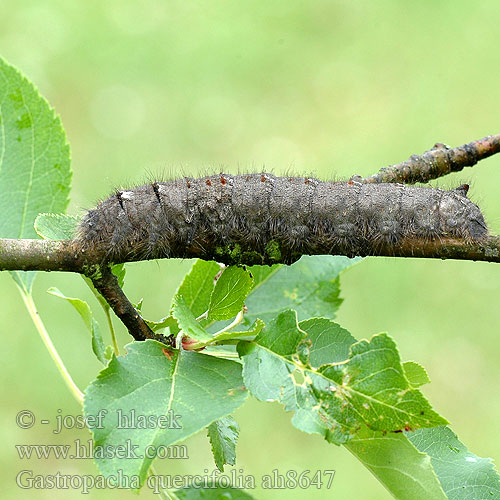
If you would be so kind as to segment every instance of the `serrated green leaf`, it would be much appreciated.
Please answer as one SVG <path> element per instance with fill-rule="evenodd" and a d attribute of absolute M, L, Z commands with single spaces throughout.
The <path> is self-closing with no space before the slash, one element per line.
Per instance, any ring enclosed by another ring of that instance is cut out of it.
<path fill-rule="evenodd" d="M 447 424 L 446 420 L 435 412 L 420 391 L 413 389 L 406 378 L 395 342 L 385 333 L 374 335 L 370 341 L 362 340 L 352 345 L 349 359 L 343 363 L 321 366 L 318 371 L 322 376 L 330 380 L 336 385 L 331 394 L 332 404 L 337 398 L 347 403 L 342 409 L 346 422 L 361 420 L 373 430 L 397 431 L 397 430 L 432 427 Z M 338 409 L 334 405 L 325 410 L 334 418 L 338 418 Z"/>
<path fill-rule="evenodd" d="M 403 363 L 404 372 L 410 384 L 413 388 L 417 388 L 430 382 L 430 379 L 424 367 L 418 363 L 413 361 L 407 361 Z"/>
<path fill-rule="evenodd" d="M 282 311 L 289 309 L 297 310 L 299 321 L 315 317 L 321 317 L 333 319 L 337 310 L 341 303 L 338 275 L 345 269 L 361 260 L 360 258 L 350 259 L 346 257 L 322 255 L 323 256 L 302 256 L 300 260 L 289 266 L 281 265 L 276 265 L 271 268 L 265 268 L 261 266 L 253 266 L 249 268 L 255 280 L 255 286 L 245 301 L 248 311 L 245 316 L 247 322 L 251 323 L 258 317 L 267 324 Z"/>
<path fill-rule="evenodd" d="M 60 240 L 71 239 L 74 237 L 77 226 L 80 220 L 80 218 L 76 216 L 72 216 L 64 214 L 42 213 L 37 216 L 34 223 L 34 228 L 37 234 L 44 239 Z"/>
<path fill-rule="evenodd" d="M 345 361 L 349 355 L 349 348 L 356 340 L 350 333 L 339 325 L 325 318 L 313 318 L 299 323 L 301 330 L 305 331 L 312 344 L 310 349 L 309 358 L 311 366 L 318 367 L 324 364 Z"/>
<path fill-rule="evenodd" d="M 192 339 L 202 341 L 212 340 L 212 335 L 205 330 L 198 322 L 194 316 L 191 310 L 187 305 L 182 296 L 177 295 L 173 298 L 171 314 L 177 321 L 179 327 L 184 333 L 184 334 Z"/>
<path fill-rule="evenodd" d="M 239 434 L 239 426 L 232 416 L 230 415 L 217 420 L 208 426 L 207 432 L 211 445 L 212 451 L 217 468 L 222 472 L 225 464 L 231 465 L 235 465 L 236 459 L 236 444 Z"/>
<path fill-rule="evenodd" d="M 174 491 L 176 496 L 179 500 L 254 500 L 254 498 L 244 491 L 236 488 L 226 488 L 221 486 L 211 485 L 206 488 L 194 487 Z"/>
<path fill-rule="evenodd" d="M 210 303 L 210 299 L 214 286 L 214 278 L 220 272 L 221 268 L 215 261 L 206 261 L 198 259 L 184 278 L 175 295 L 182 296 L 186 304 L 191 310 L 194 316 L 198 317 L 207 311 Z"/>
<path fill-rule="evenodd" d="M 258 399 L 264 401 L 278 401 L 284 404 L 287 409 L 292 410 L 296 408 L 295 395 L 295 383 L 291 374 L 295 368 L 291 360 L 292 355 L 296 353 L 297 347 L 304 339 L 306 335 L 299 327 L 296 312 L 290 310 L 282 313 L 269 323 L 253 342 L 239 342 L 238 351 L 243 360 L 243 376 L 247 389 Z M 291 397 L 290 402 L 287 397 Z"/>
<path fill-rule="evenodd" d="M 384 436 L 379 432 L 372 431 L 365 427 L 359 432 L 357 436 L 346 444 L 346 448 L 364 464 L 398 500 L 443 500 L 447 499 L 433 468 L 429 456 L 419 451 L 406 437 L 403 433 L 389 433 Z"/>
<path fill-rule="evenodd" d="M 275 318 L 255 339 L 255 343 L 267 349 L 280 356 L 291 356 L 296 353 L 299 343 L 306 337 L 306 333 L 300 329 L 297 320 L 297 312 L 289 310 L 282 313 Z"/>
<path fill-rule="evenodd" d="M 47 292 L 55 296 L 64 299 L 72 305 L 80 315 L 84 322 L 88 330 L 91 334 L 91 339 L 92 349 L 97 358 L 106 366 L 109 358 L 106 354 L 106 350 L 111 346 L 105 346 L 101 334 L 99 325 L 95 319 L 87 302 L 77 298 L 69 297 L 65 296 L 61 291 L 54 287 L 50 287 Z"/>
<path fill-rule="evenodd" d="M 69 148 L 60 120 L 44 98 L 40 96 L 35 87 L 15 68 L 0 57 L 0 214 L 0 238 L 37 238 L 33 225 L 36 216 L 43 212 L 64 212 L 67 206 L 71 177 Z M 12 275 L 24 293 L 30 293 L 34 274 L 15 271 Z"/>
<path fill-rule="evenodd" d="M 253 285 L 253 280 L 248 271 L 240 267 L 233 266 L 225 269 L 217 281 L 210 298 L 207 319 L 212 320 L 224 320 L 229 319 L 237 315 L 242 309 L 246 298 Z"/>
<path fill-rule="evenodd" d="M 107 477 L 114 475 L 121 469 L 124 476 L 139 475 L 142 485 L 153 459 L 146 456 L 146 446 L 169 446 L 183 440 L 209 425 L 214 421 L 231 413 L 243 403 L 247 396 L 241 375 L 241 365 L 237 362 L 216 358 L 199 353 L 174 351 L 168 357 L 164 352 L 165 345 L 155 341 L 148 340 L 143 342 L 134 342 L 126 346 L 128 353 L 124 356 L 114 357 L 85 392 L 84 412 L 86 416 L 98 414 L 101 409 L 107 410 L 102 427 L 93 429 L 95 451 L 107 445 L 116 450 L 118 446 L 130 444 L 137 453 L 129 458 L 94 458 L 100 472 Z M 132 418 L 134 412 L 135 417 L 130 428 L 119 428 L 124 416 Z M 152 420 L 156 423 L 145 428 L 138 425 L 138 417 Z M 160 424 L 160 417 L 164 419 L 164 423 Z"/>
<path fill-rule="evenodd" d="M 374 336 L 370 342 L 363 341 L 352 344 L 352 336 L 344 334 L 337 342 L 338 354 L 332 349 L 332 359 L 344 356 L 346 348 L 351 345 L 348 361 L 326 364 L 316 370 L 303 361 L 299 348 L 306 342 L 310 341 L 310 352 L 319 352 L 321 334 L 309 339 L 296 322 L 296 312 L 288 311 L 281 314 L 266 327 L 252 342 L 239 342 L 238 351 L 243 360 L 243 374 L 246 386 L 256 398 L 266 401 L 279 401 L 288 410 L 296 411 L 292 421 L 295 426 L 304 432 L 321 434 L 331 443 L 342 444 L 352 439 L 361 428 L 367 425 L 374 430 L 400 432 L 405 428 L 429 427 L 443 424 L 446 420 L 436 414 L 422 394 L 410 386 L 405 376 L 394 341 L 384 334 Z M 332 322 L 328 333 L 327 325 L 314 319 L 332 338 L 338 331 L 338 325 Z"/>
<path fill-rule="evenodd" d="M 420 429 L 416 431 L 405 433 L 409 440 L 417 449 L 427 454 L 445 492 L 448 500 L 464 500 L 495 499 L 500 498 L 500 476 L 495 469 L 491 459 L 479 457 L 467 450 L 454 433 L 447 427 L 438 427 L 430 429 Z"/>
<path fill-rule="evenodd" d="M 39 213 L 48 212 L 64 212 L 67 206 L 71 179 L 69 147 L 60 120 L 46 101 L 29 81 L 15 68 L 0 58 L 0 214 L 0 236 L 10 238 L 35 238 L 36 234 L 33 227 L 34 220 Z"/>

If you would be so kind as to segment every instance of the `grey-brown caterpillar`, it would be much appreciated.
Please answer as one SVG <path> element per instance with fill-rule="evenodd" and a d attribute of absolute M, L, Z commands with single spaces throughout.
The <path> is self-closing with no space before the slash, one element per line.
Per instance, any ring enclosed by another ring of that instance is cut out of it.
<path fill-rule="evenodd" d="M 198 257 L 226 263 L 269 264 L 280 262 L 291 263 L 304 254 L 320 254 L 369 255 L 382 245 L 393 245 L 405 237 L 431 238 L 451 237 L 469 242 L 479 241 L 487 237 L 487 228 L 481 210 L 467 198 L 467 184 L 451 191 L 397 184 L 364 184 L 357 182 L 324 182 L 308 177 L 278 177 L 265 173 L 243 175 L 218 174 L 201 178 L 186 178 L 143 185 L 130 190 L 118 191 L 85 215 L 79 227 L 77 237 L 83 249 L 97 251 L 106 262 L 175 257 Z"/>

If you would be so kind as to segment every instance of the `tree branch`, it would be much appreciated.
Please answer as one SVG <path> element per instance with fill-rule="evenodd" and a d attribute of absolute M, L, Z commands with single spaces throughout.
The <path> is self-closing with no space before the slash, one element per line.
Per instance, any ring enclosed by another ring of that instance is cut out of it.
<path fill-rule="evenodd" d="M 72 240 L 0 239 L 0 271 L 12 270 L 65 271 L 87 275 L 135 340 L 155 339 L 168 344 L 171 339 L 152 331 L 124 294 L 106 261 L 107 257 L 104 249 L 93 248 L 83 249 L 79 241 Z M 354 176 L 351 180 L 366 183 L 407 183 L 424 182 L 460 170 L 500 151 L 500 133 L 453 149 L 440 144 L 420 156 L 412 156 L 408 161 L 382 169 L 375 175 L 365 178 Z M 450 238 L 429 239 L 410 237 L 403 238 L 395 244 L 381 241 L 376 247 L 370 248 L 368 256 L 453 259 L 492 262 L 500 262 L 500 236 L 489 236 L 478 242 L 471 242 Z M 197 246 L 176 248 L 169 256 L 173 258 L 199 258 L 232 264 L 230 253 L 219 254 L 214 242 L 208 239 L 203 247 Z M 279 254 L 258 256 L 263 262 L 255 262 L 255 252 L 246 252 L 240 248 L 238 264 L 271 264 L 284 262 Z M 334 255 L 345 255 L 345 249 L 340 246 L 332 246 L 327 253 Z M 128 262 L 144 260 L 144 256 L 131 254 L 122 260 Z M 312 246 L 317 252 L 324 254 L 324 248 Z"/>
<path fill-rule="evenodd" d="M 89 252 L 84 253 L 77 249 L 74 240 L 58 241 L 50 240 L 0 239 L 0 271 L 15 270 L 63 271 L 80 273 L 90 277 L 94 281 L 93 277 L 98 269 L 103 256 Z M 500 262 L 500 236 L 488 236 L 484 241 L 476 243 L 470 243 L 451 238 L 432 239 L 404 238 L 394 245 L 389 243 L 382 243 L 371 252 L 359 256 L 402 257 L 467 260 L 491 262 Z M 201 252 L 199 248 L 185 248 L 181 255 L 171 254 L 171 258 L 199 258 L 207 260 L 214 260 L 214 249 L 207 245 Z M 256 263 L 252 254 L 247 261 L 243 252 L 239 263 L 251 265 Z M 328 254 L 335 255 L 344 255 L 343 248 L 333 246 Z M 125 261 L 130 262 L 145 260 L 138 256 L 133 256 Z M 282 262 L 274 256 L 272 262 L 262 262 L 263 264 L 276 263 Z M 225 256 L 221 255 L 219 260 L 224 264 Z M 103 284 L 111 284 L 109 279 Z"/>
<path fill-rule="evenodd" d="M 379 172 L 369 177 L 353 176 L 352 180 L 365 183 L 402 183 L 407 184 L 424 183 L 451 173 L 460 171 L 464 168 L 473 166 L 479 161 L 500 152 L 500 133 L 454 148 L 438 143 L 430 150 L 420 155 L 413 155 L 407 161 L 391 166 L 382 168 Z"/>

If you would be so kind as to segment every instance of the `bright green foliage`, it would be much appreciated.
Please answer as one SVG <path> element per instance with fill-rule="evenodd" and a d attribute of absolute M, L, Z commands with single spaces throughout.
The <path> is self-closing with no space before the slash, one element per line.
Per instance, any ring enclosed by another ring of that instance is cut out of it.
<path fill-rule="evenodd" d="M 186 303 L 181 295 L 176 295 L 173 300 L 171 314 L 177 321 L 179 327 L 184 333 L 184 335 L 196 340 L 203 341 L 211 340 L 213 336 L 205 330 L 196 319 L 191 310 Z"/>
<path fill-rule="evenodd" d="M 238 267 L 230 267 L 225 269 L 217 281 L 211 296 L 208 310 L 207 319 L 212 320 L 224 320 L 232 318 L 242 310 L 246 298 L 253 285 L 253 280 L 249 272 L 242 268 Z"/>
<path fill-rule="evenodd" d="M 486 458 L 481 458 L 468 451 L 453 432 L 447 427 L 438 427 L 430 429 L 423 429 L 407 434 L 408 439 L 416 448 L 429 456 L 433 467 L 449 500 L 495 499 L 500 498 L 500 477 L 494 467 L 491 460 Z"/>
<path fill-rule="evenodd" d="M 259 334 L 264 327 L 264 322 L 259 319 L 257 319 L 252 326 L 248 330 L 240 331 L 242 330 L 234 331 L 221 331 L 220 333 L 216 333 L 212 338 L 213 342 L 218 342 L 233 339 L 245 337 L 251 337 Z"/>
<path fill-rule="evenodd" d="M 426 384 L 430 382 L 429 377 L 425 368 L 418 363 L 412 361 L 408 361 L 403 363 L 404 373 L 409 382 L 412 387 L 416 388 Z"/>
<path fill-rule="evenodd" d="M 190 349 L 199 349 L 210 346 L 227 343 L 227 341 L 232 341 L 233 343 L 237 343 L 237 339 L 244 339 L 248 337 L 254 337 L 264 328 L 264 324 L 261 320 L 257 319 L 249 330 L 245 331 L 226 329 L 221 330 L 220 332 L 216 332 L 213 336 L 211 334 L 208 339 L 198 341 L 198 342 L 190 344 Z M 172 327 L 170 327 L 170 331 L 175 334 L 175 332 L 172 332 Z"/>
<path fill-rule="evenodd" d="M 445 495 L 427 454 L 420 451 L 409 441 L 403 433 L 390 433 L 385 435 L 365 428 L 359 432 L 357 436 L 345 445 L 385 486 L 398 500 L 447 500 Z"/>
<path fill-rule="evenodd" d="M 48 293 L 60 298 L 64 299 L 70 303 L 76 310 L 79 313 L 91 335 L 92 343 L 92 349 L 97 358 L 105 365 L 108 363 L 109 357 L 106 353 L 109 351 L 104 344 L 101 334 L 99 325 L 95 319 L 87 302 L 77 298 L 67 297 L 55 287 L 50 287 Z"/>
<path fill-rule="evenodd" d="M 39 236 L 45 239 L 52 239 L 56 240 L 61 239 L 72 239 L 74 236 L 76 228 L 80 220 L 79 217 L 62 214 L 46 213 L 42 213 L 37 216 L 34 223 L 34 229 Z"/>
<path fill-rule="evenodd" d="M 236 421 L 230 416 L 226 416 L 214 422 L 208 426 L 207 433 L 210 441 L 215 462 L 219 470 L 223 472 L 225 464 L 231 465 L 235 465 L 236 459 L 236 443 L 239 433 L 239 427 Z"/>
<path fill-rule="evenodd" d="M 198 317 L 207 311 L 209 307 L 211 294 L 214 288 L 214 281 L 215 277 L 221 270 L 220 266 L 215 262 L 211 261 L 205 261 L 197 259 L 188 274 L 184 278 L 175 295 L 182 296 L 186 304 L 191 310 L 194 316 Z"/>
<path fill-rule="evenodd" d="M 338 277 L 340 272 L 362 259 L 351 259 L 340 256 L 303 256 L 300 260 L 289 266 L 276 265 L 271 268 L 266 268 L 262 266 L 254 266 L 250 268 L 255 280 L 255 286 L 245 302 L 248 309 L 246 317 L 248 322 L 252 322 L 258 317 L 267 323 L 284 310 L 291 309 L 297 310 L 299 321 L 317 316 L 332 319 L 341 303 L 339 283 Z"/>
<path fill-rule="evenodd" d="M 74 307 L 81 317 L 84 323 L 91 335 L 92 341 L 92 349 L 97 358 L 105 365 L 107 364 L 109 357 L 104 356 L 108 346 L 105 347 L 101 334 L 99 325 L 95 319 L 87 302 L 80 299 L 66 296 L 59 290 L 55 287 L 51 287 L 46 291 L 50 294 L 60 298 L 64 299 Z"/>
<path fill-rule="evenodd" d="M 59 118 L 55 114 L 53 110 L 32 84 L 16 69 L 0 58 L 0 211 L 0 233 L 1 237 L 20 238 L 36 238 L 33 224 L 36 217 L 41 212 L 64 212 L 67 206 L 71 179 L 69 146 Z"/>
<path fill-rule="evenodd" d="M 143 482 L 153 458 L 146 457 L 146 446 L 169 446 L 183 440 L 220 418 L 230 414 L 244 402 L 247 396 L 241 375 L 241 365 L 233 361 L 215 358 L 198 353 L 173 351 L 168 352 L 163 345 L 155 341 L 149 341 L 129 343 L 126 356 L 113 357 L 108 366 L 87 389 L 85 395 L 84 412 L 86 416 L 95 415 L 102 409 L 108 410 L 102 429 L 94 429 L 95 450 L 107 445 L 115 447 L 129 443 L 136 446 L 138 456 L 125 460 L 117 458 L 94 458 L 102 474 L 109 476 L 121 469 L 125 475 L 139 475 Z M 117 423 L 120 416 L 131 416 L 134 411 L 136 416 L 140 415 L 156 419 L 163 415 L 167 418 L 166 429 L 157 424 L 145 429 L 135 421 L 134 428 L 118 428 Z"/>
<path fill-rule="evenodd" d="M 348 442 L 364 425 L 379 431 L 401 432 L 405 428 L 417 428 L 441 425 L 447 421 L 435 413 L 421 393 L 411 387 L 405 376 L 396 347 L 392 339 L 384 334 L 374 336 L 370 342 L 363 341 L 352 344 L 348 360 L 340 363 L 323 364 L 317 370 L 311 367 L 307 357 L 301 356 L 299 345 L 309 345 L 310 352 L 315 352 L 315 343 L 297 323 L 295 311 L 285 311 L 274 320 L 251 342 L 241 342 L 237 348 L 243 359 L 245 384 L 252 394 L 261 400 L 275 400 L 284 404 L 287 410 L 299 411 L 294 418 L 294 425 L 307 432 L 316 432 L 324 435 L 328 441 L 338 444 Z M 345 335 L 344 344 L 350 344 L 352 337 Z M 297 370 L 303 380 L 299 383 L 294 375 Z"/>
<path fill-rule="evenodd" d="M 0 57 L 0 215 L 0 238 L 36 238 L 36 234 L 33 225 L 36 216 L 42 212 L 64 212 L 67 206 L 71 180 L 70 153 L 65 134 L 60 120 L 44 98 L 40 96 L 36 88 L 16 69 Z M 11 274 L 24 293 L 30 293 L 35 273 L 29 272 L 13 271 Z"/>
<path fill-rule="evenodd" d="M 125 266 L 122 262 L 122 264 L 117 264 L 112 266 L 112 273 L 117 277 L 118 283 L 120 287 L 123 287 L 125 279 L 126 271 Z"/>
<path fill-rule="evenodd" d="M 406 428 L 423 428 L 446 424 L 446 420 L 435 413 L 420 391 L 413 389 L 406 378 L 395 343 L 387 334 L 378 334 L 369 341 L 361 341 L 352 345 L 348 361 L 340 364 L 324 365 L 317 370 L 322 376 L 336 384 L 331 400 L 335 403 L 337 397 L 344 401 L 342 411 L 347 422 L 361 420 L 373 430 L 397 431 Z M 325 412 L 335 418 L 338 414 L 338 410 L 330 407 Z M 353 412 L 347 416 L 351 407 Z"/>
<path fill-rule="evenodd" d="M 327 363 L 333 363 L 343 361 L 348 358 L 350 346 L 356 341 L 352 335 L 346 330 L 336 323 L 325 318 L 314 318 L 298 323 L 301 329 L 307 332 L 307 336 L 311 343 L 308 350 L 309 358 L 309 364 L 315 368 Z"/>
<path fill-rule="evenodd" d="M 152 329 L 153 332 L 157 332 L 169 327 L 169 333 L 176 335 L 179 331 L 177 320 L 172 316 L 167 316 L 157 321 L 153 321 L 145 319 L 144 320 L 148 326 Z"/>

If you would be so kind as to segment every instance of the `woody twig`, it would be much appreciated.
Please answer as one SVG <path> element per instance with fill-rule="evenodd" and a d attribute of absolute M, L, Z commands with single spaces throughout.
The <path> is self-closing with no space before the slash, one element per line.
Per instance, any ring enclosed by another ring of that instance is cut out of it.
<path fill-rule="evenodd" d="M 420 155 L 413 155 L 407 161 L 380 169 L 377 173 L 369 177 L 353 176 L 353 180 L 365 183 L 401 183 L 406 184 L 425 183 L 453 172 L 457 172 L 466 167 L 472 167 L 479 161 L 500 152 L 500 133 L 454 148 L 437 142 L 432 149 Z"/>

